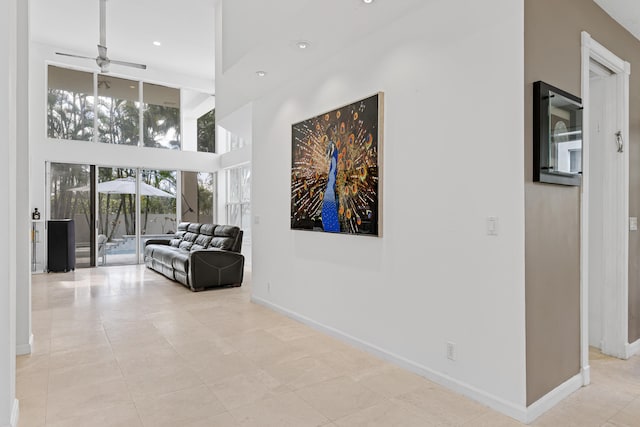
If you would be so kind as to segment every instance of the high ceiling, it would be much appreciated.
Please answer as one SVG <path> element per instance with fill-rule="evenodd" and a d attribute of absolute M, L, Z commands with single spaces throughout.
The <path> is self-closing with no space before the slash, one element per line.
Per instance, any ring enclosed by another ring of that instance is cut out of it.
<path fill-rule="evenodd" d="M 108 55 L 110 59 L 144 63 L 151 69 L 165 70 L 190 76 L 214 80 L 214 0 L 107 0 L 106 26 Z M 97 56 L 97 46 L 99 39 L 99 0 L 31 0 L 31 37 L 33 41 L 51 46 L 58 50 L 93 57 Z M 162 46 L 153 46 L 154 41 L 160 41 Z M 87 66 L 93 65 L 87 60 Z"/>
<path fill-rule="evenodd" d="M 451 0 L 375 0 L 367 4 L 360 0 L 222 0 L 222 16 L 224 23 L 221 33 L 222 55 L 218 56 L 219 73 L 216 78 L 217 110 L 221 117 L 272 90 L 306 72 L 313 72 L 315 66 L 330 63 L 337 52 L 350 49 L 386 25 L 392 25 L 394 21 L 420 7 L 436 7 L 438 3 Z M 300 41 L 309 42 L 308 48 L 301 49 L 297 46 Z M 266 71 L 266 76 L 258 78 L 257 71 Z M 341 64 L 333 64 L 338 71 Z"/>
<path fill-rule="evenodd" d="M 637 38 L 640 39 L 640 1 L 636 0 L 593 0 L 614 19 L 618 22 Z"/>
<path fill-rule="evenodd" d="M 237 101 L 236 106 L 284 82 L 293 76 L 329 57 L 337 50 L 348 48 L 349 42 L 366 36 L 369 32 L 418 7 L 425 7 L 436 0 L 377 0 L 370 6 L 364 6 L 360 0 L 228 0 L 224 2 L 225 22 L 232 22 L 222 30 L 223 39 L 222 72 L 233 71 L 224 77 L 224 84 L 242 87 L 246 99 Z M 214 81 L 215 20 L 214 7 L 219 0 L 107 0 L 107 43 L 110 59 L 146 63 L 150 68 Z M 99 0 L 31 0 L 31 33 L 33 41 L 45 44 L 61 51 L 95 57 L 99 35 Z M 640 39 L 640 0 L 593 0 L 636 36 Z M 313 45 L 305 52 L 296 52 L 295 43 L 300 40 L 310 41 Z M 266 80 L 255 79 L 255 71 L 263 69 L 270 73 Z M 126 72 L 124 68 L 113 66 L 113 71 Z M 158 47 L 153 45 L 154 40 L 163 43 Z M 87 60 L 87 66 L 94 66 Z"/>

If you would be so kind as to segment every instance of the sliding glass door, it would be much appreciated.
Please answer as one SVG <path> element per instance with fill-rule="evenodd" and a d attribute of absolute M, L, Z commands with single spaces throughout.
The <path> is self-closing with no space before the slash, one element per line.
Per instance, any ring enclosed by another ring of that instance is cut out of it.
<path fill-rule="evenodd" d="M 192 222 L 214 223 L 215 187 L 215 174 L 183 171 L 50 163 L 50 203 L 48 219 L 74 219 L 76 240 L 76 267 L 136 264 L 144 261 L 143 256 L 144 244 L 148 239 L 173 235 L 177 229 L 177 223 L 181 220 Z M 178 199 L 181 199 L 181 212 L 177 213 Z"/>
<path fill-rule="evenodd" d="M 94 204 L 91 189 L 95 174 L 95 167 L 90 165 L 59 163 L 50 163 L 50 212 L 49 219 L 55 220 L 68 219 L 73 219 L 75 228 L 75 246 L 76 268 L 95 266 L 95 254 L 92 249 L 95 243 L 95 229 L 93 225 L 95 220 L 94 211 Z"/>
<path fill-rule="evenodd" d="M 140 225 L 141 229 L 140 242 L 141 252 L 142 254 L 146 240 L 159 237 L 165 237 L 169 234 L 173 235 L 177 228 L 176 200 L 177 178 L 177 171 L 155 170 L 141 170 L 140 198 L 141 202 Z"/>
<path fill-rule="evenodd" d="M 215 201 L 215 189 L 216 187 L 215 174 L 204 172 L 193 172 L 183 171 L 181 174 L 181 195 L 182 199 L 181 210 L 182 221 L 200 223 L 214 223 Z"/>
<path fill-rule="evenodd" d="M 134 264 L 138 262 L 136 242 L 136 218 L 137 212 L 136 183 L 137 169 L 110 167 L 99 167 L 97 188 L 98 196 L 98 232 L 97 239 L 98 265 L 111 265 Z"/>

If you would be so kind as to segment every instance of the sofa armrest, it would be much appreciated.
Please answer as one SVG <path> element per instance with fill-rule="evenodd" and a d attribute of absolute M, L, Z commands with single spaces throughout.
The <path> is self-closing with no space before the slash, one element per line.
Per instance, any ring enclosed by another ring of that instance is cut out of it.
<path fill-rule="evenodd" d="M 152 244 L 169 245 L 172 238 L 155 238 L 153 239 L 149 239 L 145 241 L 145 247 L 148 245 Z"/>
<path fill-rule="evenodd" d="M 196 291 L 211 287 L 230 285 L 238 286 L 242 283 L 244 270 L 244 257 L 242 254 L 230 251 L 217 249 L 203 249 L 190 252 L 189 273 L 189 284 L 192 290 Z"/>

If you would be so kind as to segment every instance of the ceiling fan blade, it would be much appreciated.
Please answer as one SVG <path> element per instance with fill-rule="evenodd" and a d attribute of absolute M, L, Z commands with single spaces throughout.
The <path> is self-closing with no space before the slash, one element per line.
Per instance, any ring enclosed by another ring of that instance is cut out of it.
<path fill-rule="evenodd" d="M 100 15 L 100 46 L 106 46 L 106 0 L 100 0 L 100 11 L 99 9 Z M 104 56 L 106 57 L 106 53 Z"/>
<path fill-rule="evenodd" d="M 71 57 L 84 59 L 88 59 L 95 60 L 95 58 L 91 57 L 84 56 L 72 54 L 59 52 L 54 52 L 58 55 Z"/>
<path fill-rule="evenodd" d="M 113 60 L 109 61 L 113 64 L 131 67 L 137 68 L 145 70 L 147 69 L 147 66 L 142 64 L 134 63 L 123 61 Z"/>

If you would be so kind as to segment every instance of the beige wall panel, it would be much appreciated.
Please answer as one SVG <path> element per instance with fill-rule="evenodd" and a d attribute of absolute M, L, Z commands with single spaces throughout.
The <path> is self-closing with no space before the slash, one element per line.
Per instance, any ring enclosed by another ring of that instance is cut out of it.
<path fill-rule="evenodd" d="M 587 31 L 597 41 L 631 64 L 630 125 L 630 216 L 640 216 L 640 43 L 610 17 L 591 0 L 525 0 L 525 165 L 526 245 L 527 395 L 527 403 L 531 404 L 560 384 L 579 372 L 579 307 L 580 201 L 578 188 L 532 183 L 532 82 L 542 80 L 581 97 L 581 31 Z M 631 343 L 640 338 L 640 235 L 633 231 L 630 235 L 629 296 L 629 339 Z"/>

